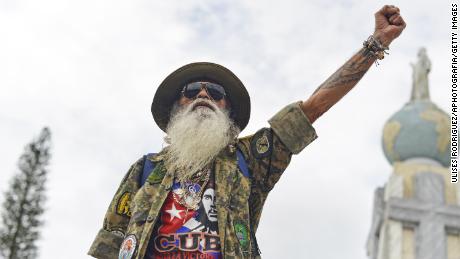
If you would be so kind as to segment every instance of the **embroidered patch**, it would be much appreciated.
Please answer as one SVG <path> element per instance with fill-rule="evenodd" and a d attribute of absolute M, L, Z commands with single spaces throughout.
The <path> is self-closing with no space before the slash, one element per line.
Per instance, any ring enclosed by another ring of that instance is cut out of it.
<path fill-rule="evenodd" d="M 268 151 L 270 146 L 268 140 L 267 136 L 265 135 L 263 135 L 263 136 L 258 139 L 257 139 L 256 143 L 256 147 L 257 151 L 259 154 L 263 154 L 267 152 Z"/>
<path fill-rule="evenodd" d="M 151 172 L 147 179 L 148 182 L 152 184 L 154 184 L 161 183 L 166 173 L 166 170 L 164 170 L 164 166 L 163 166 L 160 164 Z"/>
<path fill-rule="evenodd" d="M 136 235 L 128 235 L 124 240 L 121 245 L 118 259 L 128 259 L 132 258 L 136 248 L 137 240 L 135 236 Z"/>
<path fill-rule="evenodd" d="M 263 129 L 255 134 L 251 142 L 251 151 L 253 155 L 257 158 L 261 158 L 269 156 L 271 153 L 272 146 L 272 142 L 271 135 L 267 130 Z"/>
<path fill-rule="evenodd" d="M 131 193 L 129 192 L 124 192 L 120 197 L 117 202 L 116 207 L 116 213 L 123 216 L 127 216 L 129 217 L 131 216 L 130 203 L 131 197 Z"/>
<path fill-rule="evenodd" d="M 249 246 L 249 231 L 247 227 L 244 223 L 240 222 L 235 222 L 234 225 L 234 229 L 239 242 L 242 248 L 243 249 L 247 249 Z"/>

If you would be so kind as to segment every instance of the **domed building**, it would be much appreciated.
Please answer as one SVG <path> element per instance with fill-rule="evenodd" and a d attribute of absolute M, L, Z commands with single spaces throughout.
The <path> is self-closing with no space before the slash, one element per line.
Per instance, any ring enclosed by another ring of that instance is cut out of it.
<path fill-rule="evenodd" d="M 450 162 L 450 156 L 449 152 L 450 148 L 450 129 L 450 119 L 448 115 L 441 110 L 433 103 L 429 100 L 412 100 L 390 118 L 384 126 L 382 142 L 383 149 L 386 157 L 391 164 L 416 158 L 427 158 L 447 168 Z"/>
<path fill-rule="evenodd" d="M 430 100 L 429 94 L 428 75 L 431 65 L 424 48 L 419 50 L 417 63 L 412 64 L 413 72 L 413 81 L 411 97 L 409 101 L 386 122 L 383 130 L 382 147 L 387 160 L 393 167 L 393 172 L 384 187 L 377 188 L 375 192 L 372 224 L 367 243 L 367 254 L 370 259 L 460 259 L 460 185 L 451 183 L 449 167 L 450 163 L 450 117 Z"/>

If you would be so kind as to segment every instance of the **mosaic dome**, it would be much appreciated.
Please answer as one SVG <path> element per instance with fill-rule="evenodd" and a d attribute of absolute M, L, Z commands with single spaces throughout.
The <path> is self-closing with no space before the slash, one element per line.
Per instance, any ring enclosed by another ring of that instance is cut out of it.
<path fill-rule="evenodd" d="M 392 116 L 385 124 L 383 132 L 382 144 L 385 155 L 389 162 L 402 161 L 412 158 L 430 158 L 437 161 L 447 168 L 450 163 L 450 129 L 449 116 L 445 113 L 429 100 L 416 100 L 408 103 L 399 111 Z"/>

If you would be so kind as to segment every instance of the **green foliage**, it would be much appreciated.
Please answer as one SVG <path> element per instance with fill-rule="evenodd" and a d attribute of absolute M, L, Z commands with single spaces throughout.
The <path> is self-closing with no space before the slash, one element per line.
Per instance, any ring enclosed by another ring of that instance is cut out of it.
<path fill-rule="evenodd" d="M 38 254 L 38 250 L 36 243 L 40 235 L 40 227 L 43 223 L 40 217 L 44 213 L 45 191 L 45 184 L 48 172 L 47 168 L 51 155 L 50 156 L 51 134 L 49 129 L 45 127 L 37 138 L 26 146 L 23 153 L 20 157 L 18 163 L 18 172 L 11 180 L 9 189 L 4 194 L 3 209 L 1 213 L 0 238 L 0 253 L 3 257 L 11 259 L 21 259 L 36 258 Z"/>

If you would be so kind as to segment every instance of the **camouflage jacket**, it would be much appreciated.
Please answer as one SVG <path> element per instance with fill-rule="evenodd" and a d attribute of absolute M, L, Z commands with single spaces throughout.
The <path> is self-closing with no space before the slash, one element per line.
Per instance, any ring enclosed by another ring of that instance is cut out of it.
<path fill-rule="evenodd" d="M 311 142 L 317 138 L 316 132 L 300 108 L 299 103 L 294 103 L 284 108 L 269 120 L 270 128 L 261 129 L 255 134 L 238 140 L 238 148 L 243 154 L 251 177 L 244 176 L 237 165 L 237 156 L 234 149 L 224 149 L 215 160 L 214 165 L 216 192 L 217 198 L 216 202 L 221 251 L 224 258 L 253 258 L 258 256 L 255 236 L 264 203 L 268 194 L 277 182 L 290 161 L 291 155 L 298 153 Z M 161 153 L 146 157 L 157 165 L 143 186 L 139 186 L 139 179 L 142 173 L 143 165 L 143 159 L 138 160 L 130 169 L 122 181 L 109 207 L 104 219 L 103 227 L 96 236 L 88 254 L 97 258 L 117 258 L 124 237 L 130 236 L 135 238 L 133 258 L 144 258 L 150 237 L 164 201 L 171 189 L 173 181 L 173 176 L 162 164 L 163 157 Z"/>

